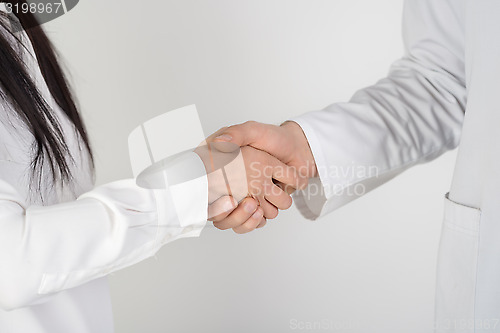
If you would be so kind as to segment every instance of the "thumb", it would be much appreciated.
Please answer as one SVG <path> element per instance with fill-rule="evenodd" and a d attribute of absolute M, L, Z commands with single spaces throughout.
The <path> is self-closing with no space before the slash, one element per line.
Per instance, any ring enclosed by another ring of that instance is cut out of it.
<path fill-rule="evenodd" d="M 234 198 L 230 196 L 223 196 L 212 203 L 208 207 L 208 220 L 213 221 L 220 221 L 224 219 L 238 206 L 238 202 Z"/>
<path fill-rule="evenodd" d="M 260 141 L 263 137 L 265 130 L 266 125 L 252 121 L 249 121 L 242 124 L 231 126 L 220 132 L 219 135 L 214 138 L 214 142 L 230 142 L 237 145 L 241 147 L 254 144 Z"/>
<path fill-rule="evenodd" d="M 294 153 L 294 146 L 288 135 L 280 126 L 260 123 L 253 121 L 249 121 L 242 124 L 232 126 L 220 131 L 213 139 L 214 142 L 229 142 L 241 147 L 246 146 L 252 146 L 252 147 L 266 152 L 285 163 L 289 162 L 291 157 Z"/>

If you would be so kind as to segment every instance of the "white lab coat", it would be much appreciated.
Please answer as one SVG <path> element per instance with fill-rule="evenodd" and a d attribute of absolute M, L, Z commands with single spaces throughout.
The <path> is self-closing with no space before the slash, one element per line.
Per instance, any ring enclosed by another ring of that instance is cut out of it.
<path fill-rule="evenodd" d="M 120 181 L 105 185 L 92 190 L 93 182 L 88 155 L 76 137 L 74 128 L 62 113 L 51 96 L 41 74 L 26 36 L 21 34 L 27 49 L 19 48 L 41 93 L 56 112 L 75 160 L 72 170 L 74 178 L 70 186 L 49 188 L 50 175 L 46 172 L 42 180 L 42 191 L 36 191 L 36 181 L 30 184 L 32 149 L 33 139 L 24 125 L 14 114 L 10 102 L 0 104 L 0 333 L 108 333 L 113 332 L 111 304 L 105 275 L 153 256 L 164 244 L 180 238 L 198 236 L 206 222 L 208 193 L 206 176 L 182 185 L 185 191 L 176 190 L 176 200 L 191 202 L 187 207 L 175 205 L 169 190 L 149 190 L 138 187 L 133 179 Z M 205 169 L 197 154 L 185 153 L 184 161 L 191 169 L 196 168 L 203 173 Z M 7 33 L 0 28 L 0 33 Z M 30 185 L 34 191 L 29 191 Z"/>
<path fill-rule="evenodd" d="M 406 0 L 404 7 L 404 37 L 406 52 L 403 58 L 394 63 L 387 77 L 373 85 L 357 92 L 348 103 L 334 104 L 323 110 L 305 114 L 294 119 L 305 132 L 319 170 L 319 180 L 309 185 L 315 189 L 300 193 L 296 198 L 306 216 L 313 218 L 326 214 L 387 181 L 411 166 L 431 160 L 446 151 L 460 145 L 453 181 L 449 195 L 445 197 L 445 207 L 438 261 L 435 313 L 436 332 L 500 332 L 500 107 L 497 99 L 500 94 L 500 2 L 493 0 Z M 316 195 L 318 185 L 323 192 Z"/>

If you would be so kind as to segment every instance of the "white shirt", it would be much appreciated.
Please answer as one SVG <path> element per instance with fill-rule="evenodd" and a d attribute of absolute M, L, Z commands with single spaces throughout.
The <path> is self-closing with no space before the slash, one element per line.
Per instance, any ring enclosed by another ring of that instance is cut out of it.
<path fill-rule="evenodd" d="M 449 195 L 445 197 L 444 217 L 438 261 L 436 296 L 436 332 L 500 332 L 500 103 L 500 0 L 405 0 L 403 33 L 406 51 L 404 57 L 394 63 L 387 77 L 372 86 L 359 90 L 348 103 L 336 103 L 322 110 L 309 113 L 293 119 L 304 129 L 321 176 L 309 185 L 323 189 L 300 193 L 296 198 L 308 217 L 317 218 L 345 204 L 394 177 L 410 167 L 430 160 L 459 145 L 458 157 Z"/>
<path fill-rule="evenodd" d="M 138 187 L 133 179 L 115 182 L 93 189 L 93 179 L 88 155 L 81 142 L 76 138 L 74 129 L 51 97 L 38 67 L 26 35 L 22 34 L 23 41 L 29 49 L 22 54 L 43 96 L 55 111 L 60 121 L 75 162 L 72 168 L 74 179 L 70 186 L 49 188 L 49 174 L 45 173 L 42 182 L 42 191 L 30 191 L 30 181 L 33 138 L 24 125 L 14 114 L 9 103 L 0 103 L 0 333 L 78 333 L 113 332 L 111 305 L 106 278 L 108 274 L 153 256 L 164 244 L 180 238 L 198 236 L 206 222 L 208 191 L 205 177 L 194 185 L 190 183 L 189 212 L 178 212 L 179 207 L 175 207 L 169 190 L 149 190 Z M 201 160 L 193 153 L 187 153 L 184 162 L 204 169 Z M 175 195 L 182 195 L 182 191 L 177 191 Z M 177 215 L 185 217 L 182 222 Z M 0 28 L 2 35 L 7 33 Z"/>

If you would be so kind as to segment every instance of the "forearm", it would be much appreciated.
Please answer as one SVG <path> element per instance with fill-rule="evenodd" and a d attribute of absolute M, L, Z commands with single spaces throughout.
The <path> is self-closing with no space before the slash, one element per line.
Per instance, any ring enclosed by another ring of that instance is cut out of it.
<path fill-rule="evenodd" d="M 179 238 L 199 235 L 206 222 L 207 206 L 206 180 L 201 179 L 190 194 L 191 204 L 186 208 L 176 204 L 171 190 L 150 190 L 141 188 L 136 185 L 134 179 L 107 184 L 84 194 L 77 201 L 48 206 L 37 206 L 23 207 L 22 200 L 12 187 L 0 181 L 0 258 L 3 273 L 0 278 L 0 307 L 8 310 L 44 302 L 48 296 L 63 290 L 75 287 L 133 264 L 152 256 L 165 244 Z"/>
<path fill-rule="evenodd" d="M 392 178 L 410 166 L 430 160 L 458 145 L 466 101 L 463 37 L 461 33 L 460 3 L 429 0 L 406 0 L 404 8 L 404 32 L 406 52 L 404 57 L 393 64 L 388 76 L 371 86 L 358 91 L 348 103 L 336 103 L 322 110 L 309 113 L 293 119 L 301 126 L 307 138 L 317 165 L 320 183 L 313 182 L 313 186 L 320 186 L 323 197 L 324 205 L 320 205 L 316 215 L 328 212 L 356 198 Z"/>
<path fill-rule="evenodd" d="M 390 75 L 373 86 L 358 91 L 348 103 L 336 103 L 323 110 L 310 113 L 291 119 L 297 122 L 305 133 L 315 159 L 321 183 L 312 185 L 321 187 L 321 193 L 327 203 L 317 215 L 331 211 L 377 187 L 413 165 L 431 160 L 446 151 L 458 145 L 465 108 L 465 88 L 461 82 L 446 74 L 423 68 L 409 60 L 402 60 L 394 66 Z"/>

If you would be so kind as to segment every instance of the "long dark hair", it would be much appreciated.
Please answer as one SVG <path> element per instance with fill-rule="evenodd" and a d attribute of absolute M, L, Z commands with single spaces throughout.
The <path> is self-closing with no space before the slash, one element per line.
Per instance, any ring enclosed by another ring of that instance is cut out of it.
<path fill-rule="evenodd" d="M 72 177 L 70 165 L 74 160 L 66 142 L 63 131 L 55 114 L 36 86 L 29 74 L 20 54 L 16 51 L 15 47 L 23 47 L 20 39 L 0 20 L 5 31 L 9 32 L 12 36 L 5 36 L 0 32 L 0 73 L 1 97 L 5 102 L 8 98 L 13 105 L 13 110 L 17 115 L 27 126 L 34 138 L 32 166 L 33 174 L 39 176 L 37 184 L 41 184 L 42 168 L 46 163 L 49 167 L 53 181 L 59 180 L 63 183 L 70 181 Z M 13 13 L 18 18 L 15 22 L 25 31 L 32 45 L 39 67 L 51 94 L 55 101 L 73 124 L 77 134 L 92 158 L 89 140 L 84 126 L 65 76 L 58 62 L 56 53 L 46 34 L 38 24 L 35 16 L 28 11 L 24 12 Z M 9 1 L 13 4 L 19 3 L 19 7 L 25 0 Z M 12 43 L 7 37 L 13 37 L 18 43 Z"/>

